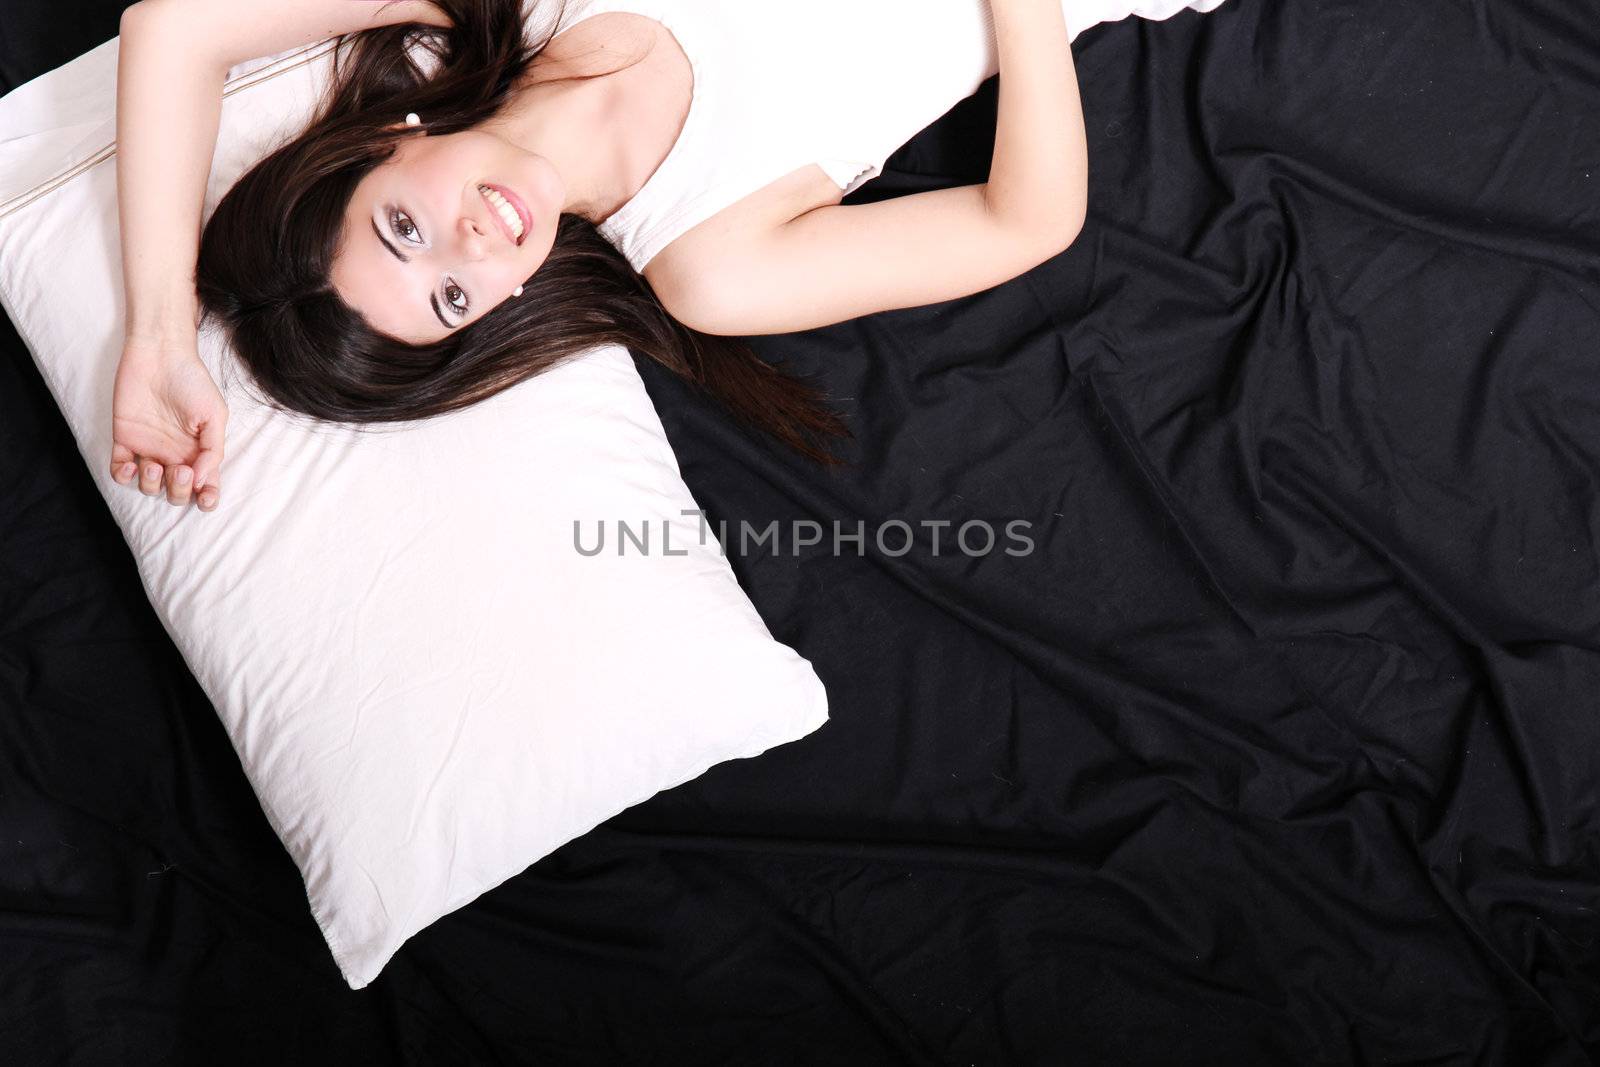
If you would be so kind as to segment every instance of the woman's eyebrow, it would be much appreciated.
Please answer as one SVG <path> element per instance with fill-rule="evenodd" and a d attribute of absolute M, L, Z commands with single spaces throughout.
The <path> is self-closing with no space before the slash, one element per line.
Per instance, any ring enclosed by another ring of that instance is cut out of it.
<path fill-rule="evenodd" d="M 448 320 L 443 313 L 439 303 L 437 293 L 430 293 L 429 299 L 430 304 L 439 320 L 447 329 L 454 330 L 456 326 Z"/>
<path fill-rule="evenodd" d="M 391 243 L 383 234 L 379 228 L 375 219 L 369 219 L 375 234 L 379 240 L 389 252 L 403 263 L 409 263 L 410 259 Z M 430 304 L 441 324 L 452 331 L 456 326 L 448 320 L 441 310 L 436 293 L 430 293 Z"/>
<path fill-rule="evenodd" d="M 368 218 L 374 233 L 387 249 L 398 259 L 403 263 L 409 263 L 410 259 L 389 241 L 383 234 L 379 228 L 375 219 Z"/>

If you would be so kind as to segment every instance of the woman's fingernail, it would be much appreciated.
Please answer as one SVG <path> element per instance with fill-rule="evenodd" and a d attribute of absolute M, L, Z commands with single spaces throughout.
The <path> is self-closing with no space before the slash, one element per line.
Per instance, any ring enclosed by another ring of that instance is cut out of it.
<path fill-rule="evenodd" d="M 121 469 L 120 473 L 123 478 L 132 478 L 137 473 L 137 465 L 132 463 L 126 463 Z"/>
<path fill-rule="evenodd" d="M 179 485 L 184 485 L 188 483 L 192 473 L 186 469 L 181 469 L 177 472 L 176 481 Z"/>
<path fill-rule="evenodd" d="M 152 465 L 146 468 L 146 477 L 150 479 L 154 479 L 158 477 L 158 470 L 156 466 Z"/>

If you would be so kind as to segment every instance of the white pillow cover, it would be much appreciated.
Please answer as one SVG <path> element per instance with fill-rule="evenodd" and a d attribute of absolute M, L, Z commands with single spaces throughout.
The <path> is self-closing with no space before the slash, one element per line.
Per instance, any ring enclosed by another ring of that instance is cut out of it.
<path fill-rule="evenodd" d="M 219 331 L 206 330 L 200 349 L 231 406 L 222 504 L 214 513 L 176 507 L 109 480 L 111 393 L 124 327 L 114 156 L 116 39 L 0 98 L 0 301 L 31 351 L 136 559 L 148 597 L 224 723 L 262 808 L 304 877 L 310 908 L 349 986 L 369 984 L 408 937 L 626 808 L 730 760 L 804 737 L 828 721 L 826 693 L 808 661 L 773 639 L 700 522 L 658 418 L 626 349 L 607 345 L 461 413 L 371 433 L 278 414 L 250 399 Z M 246 168 L 303 125 L 330 71 L 331 41 L 244 63 L 230 71 L 204 216 Z M 649 554 L 618 540 L 618 520 L 648 532 Z M 575 548 L 575 521 L 589 549 L 605 523 L 605 551 L 590 557 Z"/>

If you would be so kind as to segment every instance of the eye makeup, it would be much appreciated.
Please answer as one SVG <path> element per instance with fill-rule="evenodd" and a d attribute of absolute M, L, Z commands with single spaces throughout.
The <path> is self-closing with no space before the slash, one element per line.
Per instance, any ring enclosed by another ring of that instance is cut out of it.
<path fill-rule="evenodd" d="M 459 316 L 463 316 L 471 309 L 470 299 L 459 285 L 451 281 L 447 281 L 444 288 L 447 295 L 452 290 L 461 295 L 464 306 L 447 297 L 447 305 L 441 304 L 437 292 L 430 293 L 430 303 L 436 316 L 445 327 L 453 329 L 459 324 L 450 322 L 443 311 L 446 306 Z M 402 240 L 421 243 L 400 233 L 401 221 L 415 233 L 417 229 L 415 222 L 402 210 L 390 208 L 387 213 L 390 231 Z M 371 220 L 375 235 L 389 252 L 402 263 L 409 263 L 411 257 L 403 252 L 379 229 L 376 220 Z"/>

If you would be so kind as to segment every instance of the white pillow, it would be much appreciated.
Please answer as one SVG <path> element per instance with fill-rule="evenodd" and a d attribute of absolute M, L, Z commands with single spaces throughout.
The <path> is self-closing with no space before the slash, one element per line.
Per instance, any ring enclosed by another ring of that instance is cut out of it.
<path fill-rule="evenodd" d="M 626 349 L 607 345 L 461 413 L 372 433 L 280 415 L 250 401 L 219 332 L 207 329 L 200 350 L 231 405 L 222 504 L 214 513 L 176 507 L 109 480 L 110 402 L 123 325 L 114 152 L 116 39 L 0 98 L 0 302 L 30 349 L 136 559 L 149 599 L 220 715 L 267 817 L 302 873 L 314 916 L 351 988 L 367 985 L 408 937 L 621 811 L 731 758 L 749 757 L 811 733 L 827 721 L 826 693 L 808 662 L 772 638 L 699 518 L 654 409 Z M 205 216 L 244 169 L 304 123 L 329 72 L 329 41 L 231 69 Z M 618 520 L 648 537 L 648 555 L 618 538 Z M 605 551 L 592 557 L 577 551 L 575 522 L 589 550 L 605 523 Z"/>

